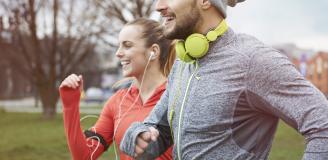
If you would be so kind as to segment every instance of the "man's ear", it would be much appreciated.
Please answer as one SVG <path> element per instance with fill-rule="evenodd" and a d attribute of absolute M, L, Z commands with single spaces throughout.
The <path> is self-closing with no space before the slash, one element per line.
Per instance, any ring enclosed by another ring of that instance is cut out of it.
<path fill-rule="evenodd" d="M 210 1 L 208 0 L 198 0 L 199 5 L 201 9 L 205 9 L 205 10 L 210 8 L 212 5 Z"/>

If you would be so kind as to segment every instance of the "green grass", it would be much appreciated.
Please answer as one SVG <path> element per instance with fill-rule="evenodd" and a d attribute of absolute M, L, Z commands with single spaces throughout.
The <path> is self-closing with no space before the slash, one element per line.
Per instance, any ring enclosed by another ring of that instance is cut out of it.
<path fill-rule="evenodd" d="M 6 113 L 2 110 L 0 113 L 0 160 L 66 160 L 70 159 L 70 155 L 67 146 L 63 128 L 62 116 L 61 114 L 57 115 L 56 119 L 52 121 L 43 121 L 40 114 L 28 113 Z M 111 149 L 107 152 L 98 159 L 103 160 L 114 159 Z M 85 129 L 89 126 L 96 121 L 91 118 L 81 122 Z"/>
<path fill-rule="evenodd" d="M 0 160 L 63 160 L 70 159 L 63 128 L 62 116 L 61 114 L 57 115 L 56 119 L 52 121 L 43 121 L 40 114 L 24 113 L 7 113 L 0 110 Z M 301 159 L 303 152 L 304 145 L 303 138 L 297 134 L 294 130 L 281 123 L 277 132 L 270 156 L 270 160 L 294 160 Z M 111 149 L 103 155 L 99 160 L 109 160 L 114 159 L 113 151 Z M 90 127 L 95 121 L 95 119 L 86 119 L 82 124 L 85 128 Z"/>
<path fill-rule="evenodd" d="M 280 121 L 278 129 L 275 135 L 274 141 L 273 144 L 270 154 L 269 159 L 272 160 L 301 160 L 303 155 L 305 144 L 304 138 L 297 132 L 292 128 L 286 125 L 284 122 Z"/>

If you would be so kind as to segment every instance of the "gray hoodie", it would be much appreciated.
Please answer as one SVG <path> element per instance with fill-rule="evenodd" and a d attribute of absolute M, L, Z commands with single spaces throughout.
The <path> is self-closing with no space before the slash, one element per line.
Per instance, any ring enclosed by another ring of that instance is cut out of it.
<path fill-rule="evenodd" d="M 169 77 L 167 88 L 157 105 L 143 123 L 133 123 L 127 131 L 120 145 L 120 149 L 130 155 L 134 155 L 134 148 L 137 135 L 148 130 L 149 125 L 156 128 L 161 132 L 158 141 L 152 143 L 140 159 L 153 159 L 162 153 L 174 142 L 174 148 L 173 153 L 174 159 L 185 160 L 201 159 L 212 160 L 225 160 L 267 159 L 279 119 L 284 121 L 304 136 L 306 140 L 306 148 L 303 159 L 308 160 L 328 160 L 328 103 L 324 95 L 301 75 L 286 56 L 260 42 L 251 36 L 235 33 L 230 29 L 222 36 L 211 44 L 208 54 L 194 63 L 186 64 L 178 60 L 175 63 Z M 173 109 L 175 114 L 170 119 L 170 114 Z M 171 135 L 170 125 L 172 129 L 173 137 Z"/>

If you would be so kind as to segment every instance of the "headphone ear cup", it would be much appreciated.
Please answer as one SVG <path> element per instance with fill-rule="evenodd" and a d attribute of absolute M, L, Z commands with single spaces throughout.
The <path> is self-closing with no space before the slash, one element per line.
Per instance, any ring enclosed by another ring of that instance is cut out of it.
<path fill-rule="evenodd" d="M 207 39 L 204 35 L 197 33 L 195 33 L 191 35 L 186 39 L 185 46 L 186 50 L 190 56 L 197 59 L 203 57 L 207 52 L 209 47 L 209 43 Z"/>
<path fill-rule="evenodd" d="M 178 58 L 182 61 L 187 63 L 193 61 L 194 59 L 187 54 L 184 44 L 184 41 L 180 40 L 176 42 L 175 47 L 176 53 Z"/>

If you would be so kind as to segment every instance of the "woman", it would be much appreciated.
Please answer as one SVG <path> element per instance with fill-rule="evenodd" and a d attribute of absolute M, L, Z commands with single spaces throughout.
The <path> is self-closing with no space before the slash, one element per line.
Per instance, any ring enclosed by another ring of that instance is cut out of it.
<path fill-rule="evenodd" d="M 171 42 L 163 37 L 163 30 L 159 23 L 155 21 L 147 19 L 137 19 L 125 25 L 119 35 L 119 47 L 116 54 L 122 65 L 123 76 L 133 78 L 133 84 L 128 88 L 124 88 L 117 91 L 106 103 L 95 126 L 83 134 L 80 126 L 79 107 L 80 92 L 83 84 L 82 76 L 73 74 L 67 77 L 60 86 L 60 94 L 63 104 L 63 112 L 65 132 L 70 150 L 74 160 L 80 160 L 95 159 L 101 155 L 113 142 L 118 146 L 126 130 L 132 122 L 141 121 L 147 116 L 160 98 L 165 89 L 168 74 L 176 56 L 171 49 Z M 171 154 L 171 148 L 164 153 L 158 159 L 163 160 L 172 159 Z M 133 159 L 120 151 L 119 154 L 121 160 Z"/>

